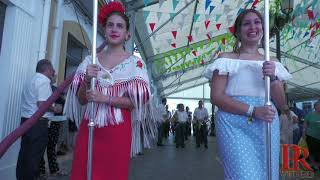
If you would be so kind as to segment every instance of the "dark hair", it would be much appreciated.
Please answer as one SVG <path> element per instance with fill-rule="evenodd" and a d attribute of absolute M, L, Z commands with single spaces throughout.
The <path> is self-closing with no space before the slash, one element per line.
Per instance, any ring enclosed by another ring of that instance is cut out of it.
<path fill-rule="evenodd" d="M 162 101 L 160 102 L 165 103 L 167 102 L 167 99 L 166 98 L 162 98 Z"/>
<path fill-rule="evenodd" d="M 237 17 L 234 26 L 234 30 L 233 35 L 235 36 L 236 40 L 235 44 L 233 48 L 233 52 L 237 52 L 236 53 L 239 51 L 241 39 L 240 38 L 240 34 L 242 22 L 245 16 L 250 13 L 253 13 L 257 15 L 261 21 L 262 25 L 263 32 L 264 34 L 264 20 L 261 14 L 261 13 L 254 9 L 246 9 L 240 13 Z M 262 38 L 262 45 L 264 40 L 264 35 Z"/>
<path fill-rule="evenodd" d="M 36 72 L 41 73 L 45 72 L 46 70 L 52 68 L 52 65 L 50 61 L 46 59 L 41 59 L 43 60 L 38 61 L 36 68 Z"/>
<path fill-rule="evenodd" d="M 318 105 L 320 105 L 320 100 L 316 101 L 314 104 L 314 108 Z"/>
<path fill-rule="evenodd" d="M 108 21 L 108 18 L 112 16 L 113 15 L 117 15 L 121 17 L 122 17 L 126 24 L 126 30 L 128 31 L 130 27 L 130 23 L 129 18 L 128 16 L 118 11 L 115 11 L 111 13 L 106 17 L 106 22 Z M 105 27 L 106 25 L 106 24 L 105 22 Z"/>

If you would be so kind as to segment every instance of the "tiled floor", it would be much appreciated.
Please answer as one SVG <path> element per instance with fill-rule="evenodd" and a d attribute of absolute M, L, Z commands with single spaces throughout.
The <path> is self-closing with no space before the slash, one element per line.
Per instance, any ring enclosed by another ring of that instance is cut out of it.
<path fill-rule="evenodd" d="M 166 141 L 164 146 L 146 150 L 144 151 L 144 155 L 138 156 L 132 159 L 130 171 L 129 180 L 223 180 L 223 170 L 217 157 L 217 151 L 214 137 L 209 137 L 209 148 L 205 149 L 204 147 L 198 148 L 195 147 L 195 141 L 193 138 L 187 141 L 186 147 L 183 150 L 182 148 L 176 149 L 172 141 L 172 138 Z M 61 164 L 64 169 L 70 171 L 71 161 L 72 155 L 70 154 L 60 158 Z M 68 180 L 68 177 L 49 177 L 48 180 Z M 282 180 L 295 180 L 295 178 L 282 178 Z M 314 178 L 304 178 L 306 179 L 317 180 Z M 299 180 L 304 180 L 300 178 Z"/>

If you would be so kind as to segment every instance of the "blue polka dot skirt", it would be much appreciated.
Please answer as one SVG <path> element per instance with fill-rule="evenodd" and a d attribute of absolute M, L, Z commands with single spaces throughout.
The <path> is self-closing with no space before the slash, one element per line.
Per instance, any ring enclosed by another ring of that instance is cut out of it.
<path fill-rule="evenodd" d="M 216 131 L 219 154 L 221 162 L 224 168 L 224 175 L 226 180 L 267 180 L 266 141 L 266 130 L 267 126 L 266 122 L 255 118 L 252 123 L 249 124 L 246 116 L 243 116 L 225 112 L 219 110 L 216 115 Z M 273 121 L 271 126 L 272 132 L 271 142 L 272 144 L 272 180 L 279 180 L 279 157 L 280 145 L 279 120 L 278 116 Z M 264 98 L 243 96 L 232 97 L 237 101 L 256 106 L 264 106 Z"/>

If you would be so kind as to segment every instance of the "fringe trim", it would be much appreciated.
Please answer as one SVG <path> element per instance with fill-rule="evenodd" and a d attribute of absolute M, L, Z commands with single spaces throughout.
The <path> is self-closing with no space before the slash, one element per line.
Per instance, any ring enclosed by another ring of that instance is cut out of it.
<path fill-rule="evenodd" d="M 116 82 L 113 86 L 107 87 L 102 87 L 98 80 L 96 87 L 96 89 L 105 95 L 119 97 L 123 96 L 127 92 L 132 103 L 133 101 L 134 108 L 131 113 L 132 127 L 132 135 L 131 156 L 135 156 L 140 152 L 142 152 L 143 144 L 145 148 L 150 148 L 154 145 L 157 134 L 157 125 L 155 109 L 154 110 L 149 87 L 147 82 L 141 78 L 136 77 L 126 81 Z M 77 97 L 77 92 L 81 83 L 84 79 L 85 74 L 82 72 L 76 74 L 67 94 L 66 103 L 64 111 L 66 115 L 76 122 L 76 124 L 79 128 L 82 119 L 88 119 L 90 111 L 86 106 L 81 106 Z M 110 106 L 103 103 L 94 103 L 95 123 L 97 127 L 102 127 L 110 125 L 122 124 L 123 120 L 121 109 Z M 143 143 L 141 140 L 141 135 L 143 135 Z M 142 129 L 143 134 L 140 133 Z"/>

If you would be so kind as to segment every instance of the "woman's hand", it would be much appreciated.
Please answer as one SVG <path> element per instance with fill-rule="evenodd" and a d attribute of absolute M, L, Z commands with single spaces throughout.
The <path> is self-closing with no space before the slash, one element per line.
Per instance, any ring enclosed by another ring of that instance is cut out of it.
<path fill-rule="evenodd" d="M 272 122 L 275 117 L 277 112 L 276 111 L 272 106 L 261 106 L 259 107 L 255 107 L 254 116 L 254 118 L 257 118 L 268 122 Z"/>
<path fill-rule="evenodd" d="M 109 97 L 96 90 L 92 91 L 94 90 L 87 90 L 86 95 L 87 100 L 90 102 L 105 103 L 108 101 Z"/>
<path fill-rule="evenodd" d="M 89 64 L 86 69 L 85 81 L 89 83 L 90 82 L 92 78 L 96 78 L 98 73 L 100 70 L 99 66 L 95 64 Z"/>
<path fill-rule="evenodd" d="M 275 76 L 275 67 L 276 69 L 275 62 L 273 61 L 265 61 L 263 64 L 262 71 L 264 76 L 268 76 L 270 77 Z"/>

